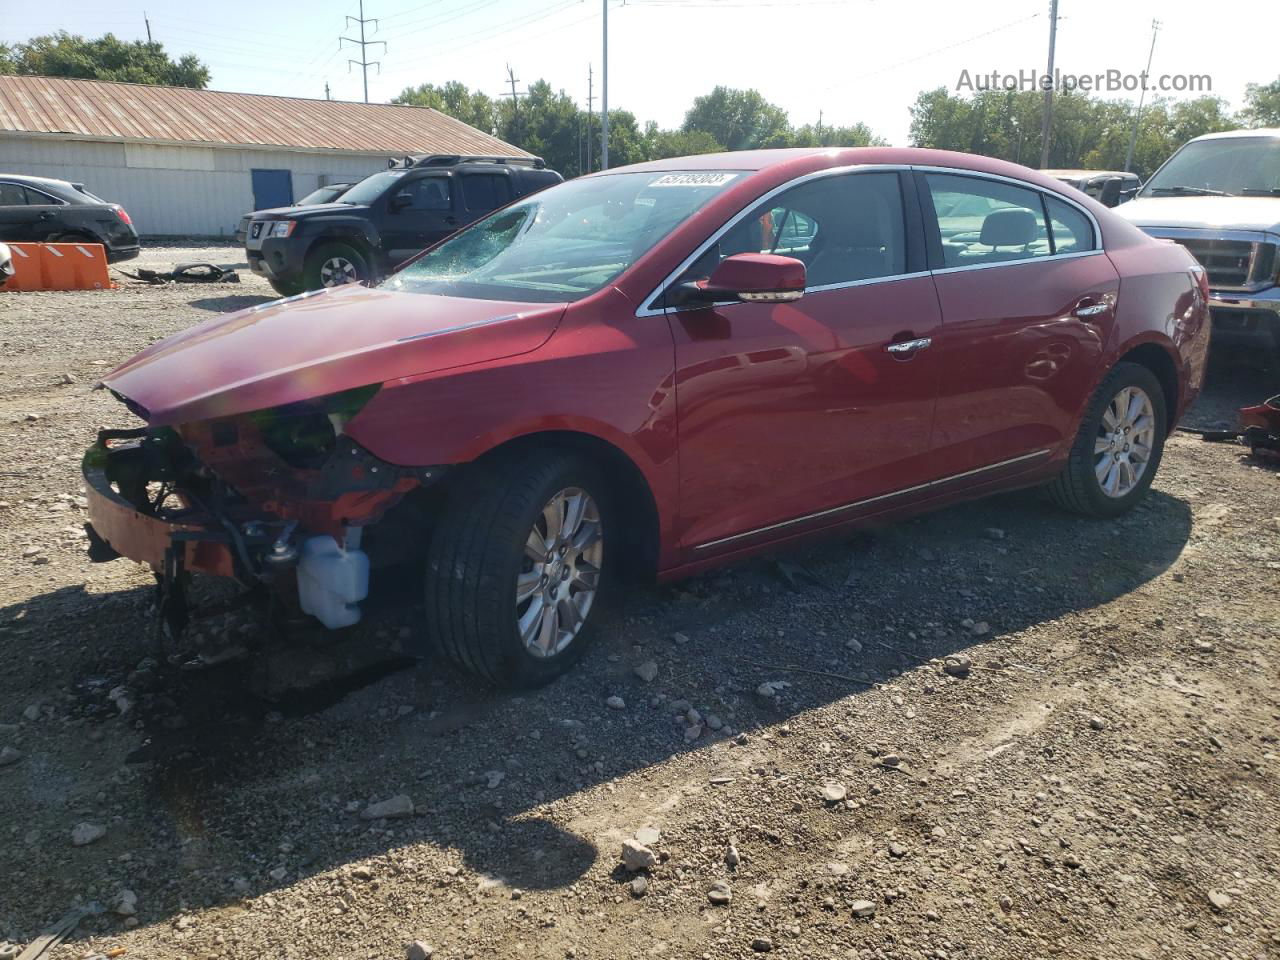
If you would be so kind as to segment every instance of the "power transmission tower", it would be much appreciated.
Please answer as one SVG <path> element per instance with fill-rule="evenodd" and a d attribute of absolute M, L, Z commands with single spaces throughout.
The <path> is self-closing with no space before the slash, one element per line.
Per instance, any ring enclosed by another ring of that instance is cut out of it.
<path fill-rule="evenodd" d="M 1050 30 L 1048 54 L 1048 75 L 1044 94 L 1045 100 L 1041 134 L 1042 138 L 1039 168 L 1043 169 L 1047 167 L 1049 158 L 1051 123 L 1054 91 L 1053 85 L 1054 77 L 1054 60 L 1058 14 L 1058 0 L 1050 0 Z"/>
<path fill-rule="evenodd" d="M 603 8 L 603 51 L 602 74 L 602 112 L 601 123 L 602 127 L 601 170 L 607 170 L 609 165 L 609 155 L 608 100 L 608 6 L 609 0 L 602 0 Z"/>
<path fill-rule="evenodd" d="M 1132 131 L 1127 150 L 1124 168 L 1124 172 L 1130 171 L 1139 128 L 1139 123 L 1145 97 L 1146 79 L 1150 72 L 1153 59 L 1156 37 L 1161 26 L 1160 20 L 1152 19 L 1152 40 L 1147 63 L 1146 72 L 1143 76 L 1144 82 L 1140 90 L 1140 97 L 1135 112 Z"/>
<path fill-rule="evenodd" d="M 369 66 L 376 66 L 380 74 L 380 61 L 367 61 L 367 47 L 373 45 L 382 45 L 385 53 L 388 45 L 382 41 L 366 41 L 365 24 L 373 23 L 375 33 L 378 28 L 378 20 L 373 18 L 363 18 L 363 0 L 359 0 L 359 18 L 346 17 L 347 27 L 353 22 L 358 23 L 360 34 L 359 40 L 342 36 L 338 39 L 340 50 L 344 41 L 360 46 L 360 60 L 348 59 L 348 70 L 353 65 L 359 65 L 362 69 L 363 80 L 364 102 L 369 103 L 367 76 L 367 70 Z"/>
<path fill-rule="evenodd" d="M 508 81 L 511 87 L 510 93 L 503 93 L 502 96 L 509 96 L 512 98 L 513 110 L 513 139 L 520 139 L 520 127 L 518 105 L 518 101 L 519 93 L 517 92 L 516 85 L 518 81 L 514 76 L 514 71 L 508 63 L 507 67 L 508 77 Z"/>
<path fill-rule="evenodd" d="M 593 137 L 593 122 L 594 116 L 593 109 L 594 101 L 592 65 L 589 63 L 588 92 L 587 131 L 586 143 L 587 159 L 585 172 L 592 173 L 593 157 L 592 143 Z"/>

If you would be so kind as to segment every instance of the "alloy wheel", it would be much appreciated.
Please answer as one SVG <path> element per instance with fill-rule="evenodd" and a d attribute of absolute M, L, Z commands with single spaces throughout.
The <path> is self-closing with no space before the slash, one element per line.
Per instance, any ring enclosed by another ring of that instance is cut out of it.
<path fill-rule="evenodd" d="M 1138 386 L 1126 386 L 1118 392 L 1103 413 L 1094 446 L 1096 480 L 1104 494 L 1112 498 L 1123 498 L 1135 488 L 1143 476 L 1151 458 L 1155 441 L 1156 423 L 1153 403 L 1147 393 Z"/>
<path fill-rule="evenodd" d="M 320 279 L 323 286 L 332 287 L 358 282 L 360 278 L 355 265 L 349 260 L 343 257 L 335 256 L 327 259 L 322 263 L 320 271 Z"/>
<path fill-rule="evenodd" d="M 569 486 L 551 497 L 534 523 L 526 539 L 520 572 L 516 580 L 517 629 L 527 651 L 535 657 L 548 658 L 563 652 L 577 636 L 594 602 L 599 585 L 603 550 L 603 533 L 598 506 L 586 490 Z"/>

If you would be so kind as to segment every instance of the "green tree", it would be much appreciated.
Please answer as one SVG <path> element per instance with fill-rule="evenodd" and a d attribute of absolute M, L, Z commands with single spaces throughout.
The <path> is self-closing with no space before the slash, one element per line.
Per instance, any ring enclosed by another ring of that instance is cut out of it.
<path fill-rule="evenodd" d="M 713 136 L 705 131 L 663 130 L 658 129 L 656 124 L 651 123 L 646 126 L 645 137 L 647 142 L 646 159 L 661 159 L 710 153 L 722 152 L 725 148 Z"/>
<path fill-rule="evenodd" d="M 1241 122 L 1249 128 L 1268 127 L 1280 127 L 1280 77 L 1266 85 L 1248 84 L 1246 88 L 1245 106 L 1240 115 Z"/>
<path fill-rule="evenodd" d="M 457 81 L 451 81 L 438 87 L 430 83 L 404 89 L 391 103 L 430 107 L 462 121 L 482 131 L 492 134 L 496 128 L 497 114 L 495 101 L 480 90 L 469 91 L 465 85 Z"/>
<path fill-rule="evenodd" d="M 791 130 L 786 112 L 765 100 L 759 92 L 754 90 L 740 90 L 718 86 L 708 94 L 696 98 L 686 115 L 682 128 L 685 133 L 702 131 L 729 150 L 737 150 L 787 146 Z"/>
<path fill-rule="evenodd" d="M 210 80 L 210 70 L 193 54 L 187 54 L 175 61 L 167 54 L 161 43 L 138 41 L 126 42 L 109 33 L 97 39 L 90 39 L 60 31 L 53 34 L 38 36 L 24 43 L 0 47 L 0 74 L 37 75 L 147 84 L 205 88 Z"/>
<path fill-rule="evenodd" d="M 837 127 L 829 126 L 807 125 L 794 129 L 788 139 L 788 145 L 798 147 L 848 147 L 887 146 L 887 141 L 877 136 L 864 123 L 856 123 L 849 126 Z"/>

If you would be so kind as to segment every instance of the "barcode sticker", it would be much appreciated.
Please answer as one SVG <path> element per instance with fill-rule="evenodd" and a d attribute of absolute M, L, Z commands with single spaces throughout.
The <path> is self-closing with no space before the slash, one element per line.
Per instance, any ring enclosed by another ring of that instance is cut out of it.
<path fill-rule="evenodd" d="M 710 186 L 722 186 L 736 178 L 739 174 L 719 172 L 697 173 L 687 172 L 689 173 L 675 173 L 664 175 L 649 185 L 653 187 Z"/>

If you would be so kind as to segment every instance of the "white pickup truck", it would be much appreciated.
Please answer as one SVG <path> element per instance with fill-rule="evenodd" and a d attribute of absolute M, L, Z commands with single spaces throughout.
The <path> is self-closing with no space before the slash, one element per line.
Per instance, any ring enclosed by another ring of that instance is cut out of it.
<path fill-rule="evenodd" d="M 1173 240 L 1185 246 L 1205 268 L 1209 277 L 1214 342 L 1238 344 L 1268 350 L 1280 363 L 1280 129 L 1256 129 L 1211 134 L 1191 140 L 1174 153 L 1141 188 L 1135 199 L 1116 208 L 1115 212 L 1153 236 Z"/>

